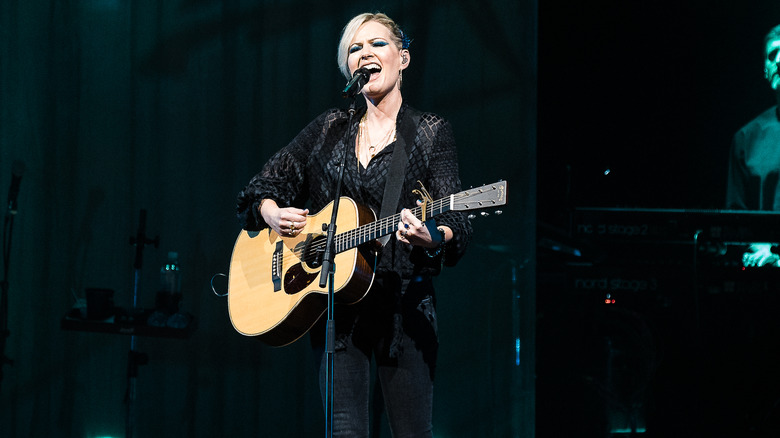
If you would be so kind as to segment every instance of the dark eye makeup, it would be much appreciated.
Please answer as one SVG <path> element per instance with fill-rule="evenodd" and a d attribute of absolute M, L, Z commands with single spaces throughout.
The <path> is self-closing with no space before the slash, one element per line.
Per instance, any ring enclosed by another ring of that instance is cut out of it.
<path fill-rule="evenodd" d="M 388 45 L 388 42 L 383 40 L 373 40 L 375 41 L 370 41 L 370 44 L 374 47 L 383 47 Z M 350 47 L 348 51 L 350 54 L 355 52 L 361 50 L 363 46 L 362 44 L 355 44 Z"/>

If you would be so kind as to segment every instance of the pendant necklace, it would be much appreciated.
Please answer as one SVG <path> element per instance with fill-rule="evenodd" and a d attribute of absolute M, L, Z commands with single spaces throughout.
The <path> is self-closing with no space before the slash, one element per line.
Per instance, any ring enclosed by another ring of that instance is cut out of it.
<path fill-rule="evenodd" d="M 370 135 L 368 131 L 366 122 L 367 112 L 362 118 L 359 126 L 361 143 L 368 146 L 367 148 L 367 152 L 369 160 L 373 158 L 383 147 L 395 140 L 395 135 L 396 129 L 394 127 L 387 132 L 377 144 L 371 144 Z"/>

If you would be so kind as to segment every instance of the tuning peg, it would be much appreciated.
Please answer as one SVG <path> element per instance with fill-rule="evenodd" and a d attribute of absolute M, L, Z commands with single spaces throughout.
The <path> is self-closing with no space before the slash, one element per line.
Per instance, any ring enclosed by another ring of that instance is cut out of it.
<path fill-rule="evenodd" d="M 484 212 L 484 211 L 479 214 L 484 217 L 490 216 L 489 215 L 489 213 L 488 212 Z"/>
<path fill-rule="evenodd" d="M 476 215 L 472 214 L 470 214 L 467 216 L 469 220 L 477 218 L 476 217 Z"/>
<path fill-rule="evenodd" d="M 501 210 L 497 210 L 493 213 L 496 215 L 500 215 L 504 212 Z"/>

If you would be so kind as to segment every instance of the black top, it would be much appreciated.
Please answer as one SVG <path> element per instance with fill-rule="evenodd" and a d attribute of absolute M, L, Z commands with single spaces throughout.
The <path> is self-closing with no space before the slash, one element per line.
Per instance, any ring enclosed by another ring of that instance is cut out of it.
<path fill-rule="evenodd" d="M 312 213 L 317 213 L 333 200 L 338 172 L 344 153 L 344 135 L 349 115 L 344 109 L 332 109 L 323 113 L 302 130 L 290 143 L 271 157 L 262 169 L 239 194 L 237 209 L 239 221 L 245 230 L 259 230 L 267 226 L 257 209 L 261 200 L 267 198 L 275 200 L 280 207 L 292 206 L 302 208 L 306 205 Z M 417 181 L 421 181 L 435 201 L 461 191 L 456 148 L 450 124 L 439 116 L 429 113 L 421 113 L 414 141 L 409 152 L 409 161 L 396 213 L 402 209 L 415 207 L 417 196 L 411 191 L 419 187 Z M 366 109 L 357 110 L 350 127 L 347 151 L 348 155 L 342 186 L 342 194 L 371 209 L 378 214 L 381 208 L 385 182 L 395 142 L 385 147 L 371 160 L 366 168 L 361 167 L 354 151 L 359 122 Z M 382 250 L 376 273 L 395 272 L 406 278 L 439 274 L 441 259 L 423 256 L 421 248 L 400 243 L 393 236 Z M 465 214 L 451 211 L 435 216 L 436 225 L 446 225 L 453 230 L 453 239 L 445 246 L 443 264 L 452 266 L 461 258 L 470 239 L 472 228 Z M 398 113 L 397 126 L 401 126 L 406 108 L 404 104 Z"/>
<path fill-rule="evenodd" d="M 780 123 L 776 106 L 768 109 L 743 127 L 735 134 L 730 154 L 726 202 L 726 209 L 742 209 L 780 211 Z"/>

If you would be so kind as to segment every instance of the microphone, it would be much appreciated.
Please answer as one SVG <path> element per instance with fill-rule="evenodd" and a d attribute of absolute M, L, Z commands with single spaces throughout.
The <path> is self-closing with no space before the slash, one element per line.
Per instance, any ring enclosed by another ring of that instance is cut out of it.
<path fill-rule="evenodd" d="M 342 92 L 342 97 L 346 98 L 353 97 L 359 93 L 368 81 L 370 78 L 371 73 L 368 69 L 364 68 L 360 68 L 355 71 L 352 78 L 345 87 Z"/>
<path fill-rule="evenodd" d="M 9 188 L 8 199 L 8 213 L 12 215 L 17 214 L 18 208 L 18 200 L 19 188 L 22 176 L 25 170 L 25 163 L 19 160 L 15 160 L 12 165 L 12 177 L 11 184 Z"/>

